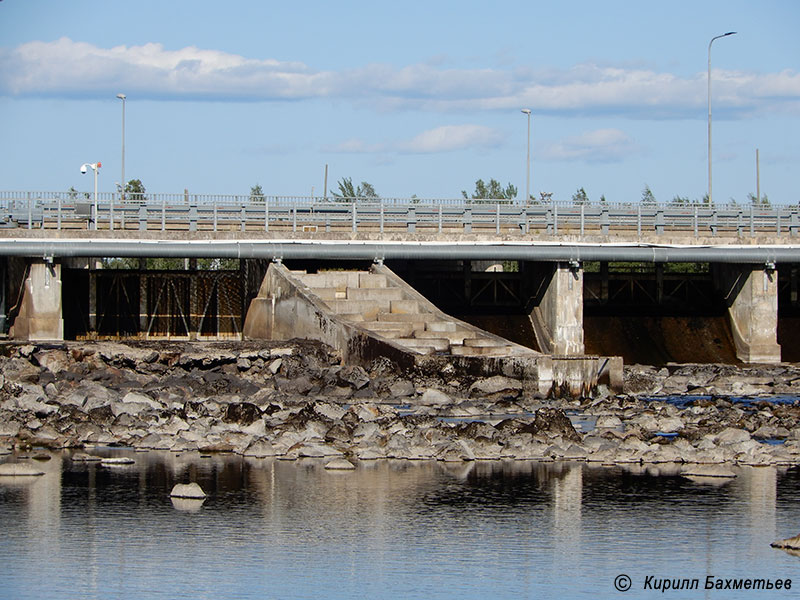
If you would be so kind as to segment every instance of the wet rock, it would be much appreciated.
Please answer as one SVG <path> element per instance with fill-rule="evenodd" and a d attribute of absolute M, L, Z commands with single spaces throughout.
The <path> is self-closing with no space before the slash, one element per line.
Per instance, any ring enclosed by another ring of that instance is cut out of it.
<path fill-rule="evenodd" d="M 243 455 L 246 457 L 261 458 L 274 457 L 276 453 L 275 449 L 270 441 L 264 437 L 259 439 L 255 440 L 244 450 Z"/>
<path fill-rule="evenodd" d="M 452 404 L 453 402 L 452 398 L 447 394 L 441 391 L 431 388 L 426 388 L 419 399 L 417 403 L 428 406 L 444 406 Z"/>
<path fill-rule="evenodd" d="M 325 464 L 324 468 L 328 470 L 354 470 L 356 467 L 348 460 L 344 458 L 336 458 Z"/>
<path fill-rule="evenodd" d="M 388 392 L 392 398 L 406 398 L 416 394 L 416 389 L 412 382 L 405 379 L 398 379 L 391 384 L 388 388 Z"/>
<path fill-rule="evenodd" d="M 347 366 L 342 368 L 338 371 L 337 376 L 338 380 L 341 384 L 349 386 L 357 390 L 364 388 L 370 383 L 370 377 L 362 366 Z"/>
<path fill-rule="evenodd" d="M 509 399 L 513 400 L 519 397 L 522 392 L 522 383 L 518 380 L 498 375 L 476 381 L 469 387 L 469 398 L 479 397 L 491 401 L 505 399 Z"/>
<path fill-rule="evenodd" d="M 178 498 L 197 499 L 206 498 L 207 495 L 196 481 L 188 484 L 176 484 L 173 488 L 170 494 L 171 497 Z"/>
<path fill-rule="evenodd" d="M 720 445 L 729 444 L 734 444 L 751 440 L 750 434 L 745 430 L 731 427 L 727 427 L 718 434 L 715 439 L 716 443 Z"/>
<path fill-rule="evenodd" d="M 234 423 L 246 426 L 251 424 L 260 418 L 261 414 L 259 408 L 255 405 L 248 402 L 242 402 L 238 403 L 231 403 L 226 406 L 224 415 L 222 419 L 224 423 Z"/>
<path fill-rule="evenodd" d="M 783 549 L 800 550 L 800 535 L 796 535 L 798 536 L 777 541 L 770 544 L 772 548 L 773 547 Z"/>
<path fill-rule="evenodd" d="M 539 436 L 543 435 L 551 437 L 560 436 L 569 441 L 576 442 L 581 441 L 581 436 L 577 432 L 569 419 L 561 409 L 551 408 L 540 408 L 536 412 L 532 423 L 520 427 L 519 431 Z"/>

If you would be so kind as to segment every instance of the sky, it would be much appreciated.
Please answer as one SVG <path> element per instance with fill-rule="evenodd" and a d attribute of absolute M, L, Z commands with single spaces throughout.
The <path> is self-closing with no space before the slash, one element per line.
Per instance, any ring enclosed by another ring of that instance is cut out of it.
<path fill-rule="evenodd" d="M 800 3 L 795 0 L 634 2 L 621 0 L 544 2 L 535 0 L 482 2 L 438 0 L 305 2 L 173 0 L 0 0 L 0 190 L 92 191 L 93 176 L 79 173 L 82 163 L 100 161 L 99 191 L 113 192 L 122 175 L 123 103 L 116 94 L 125 93 L 125 180 L 140 179 L 150 193 L 247 194 L 257 183 L 268 196 L 322 196 L 327 164 L 329 191 L 343 178 L 369 182 L 382 197 L 456 198 L 474 190 L 477 178 L 514 184 L 525 197 L 529 118 L 520 109 L 531 109 L 530 193 L 567 201 L 582 187 L 591 201 L 638 202 L 646 186 L 661 203 L 680 197 L 701 199 L 708 186 L 708 51 L 710 39 L 731 30 L 737 33 L 712 43 L 713 201 L 745 203 L 757 188 L 775 204 L 798 204 L 800 196 L 795 176 L 800 163 Z"/>

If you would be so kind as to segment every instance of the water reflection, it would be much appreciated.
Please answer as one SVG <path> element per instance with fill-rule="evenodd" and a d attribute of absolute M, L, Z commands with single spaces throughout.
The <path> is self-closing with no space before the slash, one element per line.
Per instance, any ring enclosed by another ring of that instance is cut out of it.
<path fill-rule="evenodd" d="M 769 547 L 770 541 L 795 535 L 800 521 L 800 476 L 796 469 L 736 468 L 737 477 L 712 486 L 682 478 L 676 466 L 609 468 L 578 463 L 498 462 L 447 463 L 398 461 L 363 462 L 354 472 L 326 471 L 323 461 L 308 459 L 292 462 L 218 455 L 116 452 L 136 459 L 132 466 L 112 468 L 95 463 L 74 463 L 66 452 L 41 465 L 46 475 L 25 484 L 0 480 L 0 552 L 8 558 L 2 587 L 15 598 L 74 596 L 82 598 L 269 597 L 549 597 L 560 595 L 614 596 L 613 575 L 625 572 L 641 584 L 647 574 L 679 577 L 732 576 L 789 576 L 798 567 L 797 558 Z M 175 483 L 197 482 L 209 496 L 204 502 L 177 503 L 168 496 Z"/>

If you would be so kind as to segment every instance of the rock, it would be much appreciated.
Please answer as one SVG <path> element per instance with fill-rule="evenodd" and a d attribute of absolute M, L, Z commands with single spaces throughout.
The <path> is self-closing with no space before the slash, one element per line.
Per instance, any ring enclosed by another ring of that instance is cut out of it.
<path fill-rule="evenodd" d="M 37 469 L 32 465 L 24 463 L 4 463 L 0 465 L 0 477 L 22 477 L 39 476 L 44 475 L 44 472 Z"/>
<path fill-rule="evenodd" d="M 110 457 L 106 458 L 101 458 L 101 465 L 127 465 L 134 464 L 136 461 L 128 457 Z"/>
<path fill-rule="evenodd" d="M 518 380 L 498 375 L 476 381 L 469 387 L 469 397 L 474 398 L 479 397 L 491 401 L 503 399 L 509 399 L 513 400 L 519 397 L 522 392 L 522 383 Z"/>
<path fill-rule="evenodd" d="M 103 459 L 101 457 L 82 452 L 77 452 L 72 455 L 71 459 L 75 462 L 99 462 Z"/>
<path fill-rule="evenodd" d="M 450 396 L 443 392 L 432 388 L 426 388 L 419 399 L 419 404 L 430 406 L 444 406 L 454 403 Z"/>
<path fill-rule="evenodd" d="M 398 379 L 390 385 L 388 389 L 389 393 L 392 398 L 404 398 L 415 395 L 416 391 L 415 387 L 412 382 L 405 379 Z"/>
<path fill-rule="evenodd" d="M 343 384 L 351 387 L 357 390 L 364 388 L 370 383 L 370 377 L 362 366 L 348 366 L 339 370 L 337 374 L 338 381 Z"/>
<path fill-rule="evenodd" d="M 348 460 L 344 458 L 336 458 L 325 464 L 324 468 L 328 470 L 354 470 L 356 467 Z"/>
<path fill-rule="evenodd" d="M 227 405 L 222 421 L 226 423 L 234 423 L 246 426 L 250 425 L 261 417 L 260 409 L 256 405 L 246 402 L 239 403 L 231 403 Z"/>
<path fill-rule="evenodd" d="M 550 408 L 541 408 L 536 411 L 533 422 L 527 425 L 522 426 L 519 431 L 525 433 L 530 433 L 534 435 L 545 435 L 550 437 L 561 436 L 566 440 L 574 442 L 579 442 L 581 437 L 574 428 L 571 422 L 562 409 Z"/>
<path fill-rule="evenodd" d="M 264 458 L 276 456 L 276 452 L 271 442 L 267 438 L 262 438 L 253 441 L 243 452 L 243 457 Z"/>
<path fill-rule="evenodd" d="M 621 419 L 615 415 L 600 415 L 597 419 L 595 426 L 596 429 L 615 429 L 620 428 L 624 425 Z"/>
<path fill-rule="evenodd" d="M 283 360 L 282 358 L 276 358 L 270 362 L 268 366 L 268 370 L 274 375 L 278 373 L 281 367 Z"/>
<path fill-rule="evenodd" d="M 170 494 L 171 498 L 203 499 L 207 497 L 206 493 L 202 489 L 197 483 L 193 482 L 188 484 L 176 484 L 173 488 Z"/>
<path fill-rule="evenodd" d="M 729 444 L 733 444 L 752 440 L 751 439 L 751 435 L 746 430 L 729 427 L 718 433 L 715 439 L 716 443 L 720 445 Z"/>
<path fill-rule="evenodd" d="M 797 536 L 774 542 L 769 545 L 776 548 L 785 549 L 800 550 L 800 535 Z"/>
<path fill-rule="evenodd" d="M 249 358 L 239 357 L 236 362 L 236 366 L 239 371 L 246 371 L 252 368 L 252 362 Z"/>

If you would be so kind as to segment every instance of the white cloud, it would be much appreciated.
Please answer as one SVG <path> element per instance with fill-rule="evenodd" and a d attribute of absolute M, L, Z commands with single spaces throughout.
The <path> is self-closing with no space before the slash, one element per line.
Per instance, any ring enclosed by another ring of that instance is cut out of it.
<path fill-rule="evenodd" d="M 371 144 L 359 139 L 350 139 L 333 146 L 325 148 L 326 151 L 342 153 L 395 153 L 416 154 L 439 153 L 475 148 L 485 148 L 498 146 L 503 142 L 504 136 L 497 130 L 484 126 L 470 124 L 442 126 L 425 131 L 408 140 L 394 141 Z"/>
<path fill-rule="evenodd" d="M 539 154 L 542 158 L 571 161 L 578 160 L 588 162 L 615 162 L 640 151 L 638 145 L 625 133 L 617 129 L 599 129 L 568 138 L 556 143 L 545 145 Z"/>
<path fill-rule="evenodd" d="M 701 114 L 706 101 L 706 72 L 688 78 L 638 67 L 622 67 L 582 64 L 566 70 L 496 69 L 450 69 L 435 61 L 398 67 L 376 63 L 339 71 L 316 70 L 301 62 L 255 59 L 220 51 L 188 47 L 171 51 L 156 43 L 106 48 L 62 38 L 52 42 L 29 42 L 12 49 L 0 49 L 0 95 L 82 97 L 113 93 L 123 89 L 140 97 L 198 100 L 230 99 L 239 101 L 294 100 L 316 97 L 349 99 L 388 109 L 415 109 L 433 111 L 512 110 L 526 105 L 538 113 L 613 114 L 645 118 L 680 118 Z M 800 114 L 800 73 L 790 70 L 765 74 L 716 70 L 714 74 L 715 109 L 741 113 L 787 111 Z"/>

